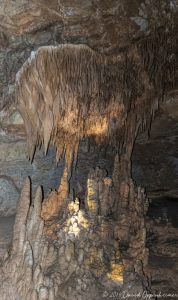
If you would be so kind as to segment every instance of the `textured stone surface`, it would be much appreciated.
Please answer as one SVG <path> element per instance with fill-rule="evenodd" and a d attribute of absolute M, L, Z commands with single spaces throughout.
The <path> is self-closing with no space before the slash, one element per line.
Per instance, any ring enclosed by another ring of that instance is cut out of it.
<path fill-rule="evenodd" d="M 1 217 L 0 220 L 0 262 L 1 264 L 1 260 L 5 254 L 6 253 L 11 249 L 12 243 L 13 233 L 13 229 L 15 218 L 13 217 Z"/>
<path fill-rule="evenodd" d="M 45 212 L 51 215 L 51 207 L 45 204 L 57 195 L 52 194 L 42 203 L 42 195 L 39 187 L 35 195 L 34 204 L 30 204 L 30 181 L 27 179 L 22 190 L 16 216 L 12 249 L 6 255 L 2 261 L 0 288 L 0 293 L 2 300 L 6 300 L 7 296 L 11 299 L 43 299 L 47 300 L 60 299 L 72 300 L 74 299 L 99 300 L 106 294 L 112 293 L 113 288 L 119 294 L 127 288 L 130 292 L 141 291 L 147 287 L 143 272 L 147 264 L 148 252 L 145 246 L 145 228 L 144 217 L 147 207 L 143 190 L 134 188 L 132 181 L 128 184 L 122 182 L 120 193 L 122 206 L 119 213 L 114 212 L 120 216 L 118 220 L 113 218 L 114 206 L 110 207 L 108 205 L 111 196 L 113 185 L 112 179 L 107 178 L 104 170 L 98 168 L 91 171 L 88 179 L 90 183 L 87 188 L 86 201 L 87 205 L 81 210 L 78 199 L 73 200 L 63 194 L 63 200 L 58 214 L 51 216 L 51 219 L 44 221 L 41 214 L 41 210 L 45 206 Z M 126 189 L 129 193 L 129 214 L 130 223 L 123 218 Z M 124 241 L 127 245 L 127 250 L 120 252 L 120 246 Z M 61 193 L 57 198 L 61 203 Z M 107 194 L 108 180 L 110 188 Z M 139 213 L 132 214 L 135 210 Z M 21 278 L 23 274 L 23 282 Z"/>
<path fill-rule="evenodd" d="M 32 164 L 27 158 L 27 154 L 28 154 L 26 142 L 23 140 L 9 141 L 5 141 L 0 143 L 0 209 L 0 215 L 6 216 L 15 214 L 17 202 L 19 197 L 19 193 L 22 187 L 24 179 L 28 176 L 30 176 L 34 183 L 34 190 L 41 184 L 44 188 L 44 193 L 45 195 L 50 192 L 51 189 L 57 188 L 62 172 L 63 168 L 63 163 L 62 161 L 57 168 L 56 162 L 55 153 L 53 149 L 51 149 L 46 157 L 44 155 L 42 151 L 37 154 Z"/>
<path fill-rule="evenodd" d="M 21 119 L 17 112 L 17 108 L 14 102 L 14 82 L 16 73 L 33 50 L 43 45 L 56 45 L 60 43 L 83 43 L 87 44 L 97 51 L 110 55 L 117 55 L 126 47 L 135 42 L 145 34 L 149 34 L 155 26 L 162 25 L 164 21 L 171 23 L 173 19 L 169 13 L 165 16 L 168 6 L 172 6 L 172 11 L 176 11 L 176 1 L 129 1 L 104 1 L 78 0 L 28 1 L 24 0 L 10 1 L 0 0 L 0 156 L 0 192 L 2 201 L 1 210 L 5 214 L 14 214 L 18 194 L 25 176 L 32 175 L 33 187 L 43 183 L 47 193 L 50 187 L 57 187 L 60 170 L 55 167 L 54 155 L 51 151 L 48 157 L 44 158 L 39 154 L 32 165 L 26 160 L 26 145 L 24 141 L 25 137 Z M 139 134 L 133 154 L 133 176 L 137 183 L 145 186 L 149 197 L 155 198 L 159 197 L 163 204 L 155 202 L 163 213 L 161 217 L 164 222 L 160 222 L 159 213 L 157 218 L 148 221 L 148 245 L 151 250 L 149 263 L 151 267 L 147 272 L 147 276 L 152 279 L 154 291 L 160 288 L 167 292 L 168 283 L 171 291 L 177 290 L 177 241 L 175 237 L 177 233 L 177 224 L 170 225 L 166 218 L 170 218 L 165 209 L 166 205 L 162 196 L 167 196 L 177 198 L 177 132 L 177 93 L 175 89 L 170 96 L 170 100 L 163 106 L 152 126 L 151 137 L 149 141 L 144 134 Z M 38 240 L 40 247 L 44 252 L 41 256 L 45 272 L 45 276 L 38 265 L 34 271 L 34 281 L 38 284 L 37 291 L 30 292 L 28 296 L 30 300 L 37 298 L 37 292 L 42 299 L 54 299 L 54 292 L 58 293 L 56 285 L 52 288 L 48 279 L 55 268 L 58 254 L 63 274 L 55 273 L 58 286 L 66 280 L 66 291 L 64 287 L 61 300 L 68 296 L 71 292 L 70 288 L 86 291 L 87 279 L 81 271 L 82 262 L 86 259 L 85 252 L 91 260 L 85 264 L 93 264 L 94 274 L 98 276 L 97 269 L 103 271 L 101 262 L 103 254 L 98 244 L 91 246 L 87 229 L 88 223 L 84 218 L 82 226 L 88 244 L 78 244 L 74 246 L 73 239 L 77 241 L 77 234 L 81 229 L 77 221 L 81 211 L 76 211 L 73 207 L 71 224 L 65 224 L 67 232 L 64 233 L 60 226 L 56 230 L 56 224 L 51 224 L 46 230 L 51 239 L 56 238 L 55 234 L 58 233 L 59 244 L 47 241 L 46 246 Z M 72 178 L 71 187 L 75 184 L 75 193 L 80 197 L 82 209 L 84 207 L 87 188 L 86 183 L 89 173 L 89 169 L 98 165 L 105 165 L 108 171 L 109 178 L 93 184 L 91 177 L 89 186 L 97 189 L 106 183 L 105 192 L 107 197 L 112 170 L 113 153 L 107 153 L 106 157 L 95 149 L 88 153 L 85 149 L 88 144 L 84 144 L 79 156 L 78 168 Z M 120 227 L 115 229 L 115 237 L 122 240 L 121 245 L 124 252 L 127 247 L 128 228 L 124 228 L 128 218 L 131 222 L 131 227 L 136 233 L 139 225 L 143 230 L 133 238 L 128 256 L 124 258 L 127 266 L 129 262 L 130 255 L 138 255 L 140 243 L 144 249 L 145 231 L 144 224 L 137 223 L 138 219 L 130 219 L 124 210 L 130 189 L 127 185 L 123 185 L 121 194 L 123 198 Z M 18 286 L 19 290 L 23 289 L 27 290 L 31 280 L 33 260 L 32 253 L 38 250 L 35 245 L 33 236 L 29 235 L 28 239 L 32 244 L 32 249 L 27 240 L 23 249 L 24 260 L 20 270 L 21 274 L 26 275 L 27 286 Z M 5 278 L 4 289 L 6 298 L 13 299 L 17 294 L 11 280 Z M 112 263 L 108 278 L 117 278 L 120 270 L 116 264 Z M 37 233 L 39 222 L 28 224 L 29 228 L 33 227 L 33 235 L 38 239 Z M 130 202 L 130 210 L 135 210 L 139 213 L 140 205 L 136 202 Z M 100 208 L 95 199 L 91 200 L 92 213 Z M 108 238 L 107 226 L 104 222 L 101 234 L 103 238 Z M 73 273 L 74 268 L 79 280 L 74 287 L 69 285 L 74 282 Z M 91 230 L 92 240 L 98 241 L 98 237 L 92 227 Z M 141 267 L 139 263 L 134 265 L 135 270 L 140 274 Z M 11 278 L 11 271 L 15 271 L 17 278 L 16 266 L 11 265 L 9 278 Z M 104 215 L 106 210 L 111 207 L 107 203 L 101 211 Z M 24 226 L 19 241 L 23 242 Z M 3 230 L 10 238 L 9 229 Z M 132 273 L 127 283 L 133 282 Z M 89 300 L 97 294 L 94 290 L 94 295 L 89 294 Z M 66 242 L 66 236 L 71 238 L 72 242 Z M 2 276 L 0 272 L 0 281 L 2 284 Z M 48 292 L 45 286 L 50 287 Z M 120 254 L 115 253 L 114 257 Z"/>
<path fill-rule="evenodd" d="M 55 152 L 53 148 L 49 149 L 47 156 L 44 155 L 43 151 L 37 151 L 33 163 L 32 163 L 27 159 L 28 153 L 27 146 L 25 140 L 13 140 L 5 141 L 6 137 L 0 144 L 0 202 L 1 203 L 0 210 L 0 215 L 6 216 L 15 214 L 17 202 L 19 197 L 19 193 L 22 187 L 24 180 L 29 175 L 33 183 L 33 193 L 39 185 L 43 186 L 45 196 L 49 193 L 51 189 L 57 189 L 63 173 L 64 164 L 63 160 L 57 164 L 56 161 Z M 107 168 L 109 176 L 111 176 L 113 157 L 108 154 L 106 155 L 104 149 L 97 153 L 95 148 L 91 146 L 90 152 L 88 152 L 87 142 L 83 141 L 80 147 L 78 158 L 79 161 L 77 169 L 73 174 L 71 182 L 71 192 L 74 186 L 76 195 L 83 201 L 86 193 L 86 184 L 89 170 L 98 166 Z"/>
<path fill-rule="evenodd" d="M 176 200 L 172 198 L 165 197 L 156 200 L 151 203 L 148 213 L 149 218 L 147 221 L 147 246 L 149 247 L 150 251 L 149 263 L 152 280 L 152 287 L 155 294 L 158 289 L 158 283 L 159 285 L 159 289 L 164 293 L 177 294 L 178 270 L 178 257 L 177 238 L 178 232 L 177 211 L 178 205 Z"/>
<path fill-rule="evenodd" d="M 1 188 L 0 199 L 0 215 L 6 216 L 15 214 L 16 210 L 16 204 L 19 197 L 19 190 L 10 177 L 3 175 L 0 178 L 0 184 Z"/>
<path fill-rule="evenodd" d="M 177 150 L 178 136 L 178 130 L 177 123 L 178 119 L 177 112 L 177 98 L 175 98 L 162 105 L 159 112 L 158 112 L 155 120 L 152 125 L 149 139 L 145 134 L 139 135 L 134 148 L 132 160 L 133 162 L 133 176 L 137 183 L 145 187 L 148 194 L 150 198 L 163 197 L 167 196 L 177 198 L 178 194 L 178 176 L 178 154 Z"/>

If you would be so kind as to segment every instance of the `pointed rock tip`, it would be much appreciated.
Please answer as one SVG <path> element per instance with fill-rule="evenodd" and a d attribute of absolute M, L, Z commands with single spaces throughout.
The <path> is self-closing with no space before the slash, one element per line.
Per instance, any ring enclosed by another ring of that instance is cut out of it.
<path fill-rule="evenodd" d="M 30 186 L 31 185 L 31 181 L 30 176 L 27 176 L 25 179 L 24 183 L 24 187 L 25 185 L 29 185 Z"/>
<path fill-rule="evenodd" d="M 36 198 L 37 197 L 41 199 L 42 201 L 43 195 L 43 190 L 41 186 L 38 186 L 36 190 L 35 197 Z"/>

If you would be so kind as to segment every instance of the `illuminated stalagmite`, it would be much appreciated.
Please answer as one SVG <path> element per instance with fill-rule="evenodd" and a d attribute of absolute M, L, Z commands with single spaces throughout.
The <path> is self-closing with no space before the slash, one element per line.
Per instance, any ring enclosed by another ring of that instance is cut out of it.
<path fill-rule="evenodd" d="M 55 144 L 57 160 L 64 154 L 67 161 L 58 191 L 52 191 L 47 199 L 42 200 L 42 190 L 38 188 L 35 198 L 31 199 L 31 184 L 29 178 L 25 182 L 17 211 L 12 251 L 4 260 L 1 274 L 0 292 L 2 299 L 41 300 L 79 299 L 84 300 L 100 299 L 107 298 L 113 290 L 117 295 L 124 290 L 133 293 L 149 290 L 148 250 L 145 245 L 146 235 L 145 222 L 144 218 L 148 207 L 148 201 L 145 196 L 142 188 L 134 186 L 131 176 L 130 158 L 135 138 L 139 128 L 149 128 L 151 120 L 160 100 L 162 89 L 156 91 L 154 83 L 151 79 L 152 65 L 149 54 L 149 46 L 151 42 L 146 45 L 144 41 L 141 45 L 131 47 L 127 52 L 122 54 L 118 57 L 110 58 L 97 53 L 86 46 L 63 45 L 56 47 L 45 47 L 41 48 L 29 58 L 17 75 L 16 85 L 18 106 L 25 123 L 31 160 L 36 148 L 44 145 L 46 153 L 49 143 Z M 115 160 L 112 178 L 108 178 L 106 171 L 99 168 L 91 171 L 88 177 L 85 201 L 85 207 L 80 207 L 80 199 L 74 198 L 69 192 L 68 185 L 71 174 L 71 165 L 76 156 L 80 140 L 85 137 L 94 138 L 96 143 L 106 145 L 111 144 L 115 150 Z M 156 75 L 159 79 L 159 70 Z"/>

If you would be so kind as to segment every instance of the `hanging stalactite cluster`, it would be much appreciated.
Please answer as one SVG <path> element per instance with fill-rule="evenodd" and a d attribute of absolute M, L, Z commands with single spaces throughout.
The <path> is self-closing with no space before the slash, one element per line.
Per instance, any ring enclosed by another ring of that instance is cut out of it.
<path fill-rule="evenodd" d="M 110 118 L 119 117 L 119 123 L 122 123 L 124 109 L 119 86 L 119 74 L 116 67 L 113 63 L 109 64 L 107 58 L 96 53 L 86 46 L 63 45 L 58 47 L 44 47 L 38 50 L 24 65 L 20 71 L 17 78 L 17 96 L 19 103 L 19 108 L 24 119 L 29 140 L 30 156 L 32 160 L 35 147 L 43 143 L 46 152 L 50 141 L 56 145 L 58 160 L 63 153 L 69 154 L 68 147 L 71 150 L 77 149 L 80 138 L 86 135 L 96 135 L 101 138 L 108 135 Z"/>
<path fill-rule="evenodd" d="M 57 160 L 64 154 L 68 163 L 77 152 L 80 139 L 87 136 L 94 136 L 97 143 L 113 144 L 117 149 L 122 149 L 123 145 L 127 140 L 130 125 L 134 139 L 140 124 L 143 129 L 149 129 L 151 121 L 168 86 L 173 87 L 178 77 L 176 51 L 177 40 L 174 33 L 170 34 L 160 30 L 140 41 L 128 49 L 117 58 L 107 57 L 97 53 L 85 45 L 62 45 L 55 47 L 40 47 L 37 52 L 32 54 L 17 75 L 16 86 L 19 109 L 24 119 L 30 152 L 30 159 L 32 159 L 36 148 L 43 144 L 46 152 L 50 142 L 56 146 Z"/>
<path fill-rule="evenodd" d="M 129 60 L 123 64 L 116 63 L 112 60 L 93 51 L 86 46 L 63 45 L 58 47 L 44 47 L 38 50 L 37 53 L 28 60 L 18 74 L 17 81 L 17 96 L 19 104 L 19 109 L 24 119 L 26 128 L 31 159 L 37 146 L 44 144 L 46 152 L 50 141 L 56 146 L 58 160 L 64 152 L 67 158 L 71 157 L 71 152 L 77 152 L 78 145 L 81 138 L 87 136 L 95 136 L 98 142 L 105 140 L 117 143 L 115 131 L 120 132 L 124 126 L 128 112 L 131 108 L 130 102 L 137 98 L 141 94 L 138 82 L 138 73 L 133 63 Z"/>
<path fill-rule="evenodd" d="M 158 94 L 162 93 L 163 94 L 170 89 L 174 88 L 176 84 L 178 76 L 178 62 L 177 57 L 178 45 L 178 41 L 177 28 L 170 26 L 165 29 L 163 27 L 158 29 L 153 33 L 139 42 L 139 48 L 141 55 L 143 64 L 145 69 L 154 85 L 154 87 Z"/>

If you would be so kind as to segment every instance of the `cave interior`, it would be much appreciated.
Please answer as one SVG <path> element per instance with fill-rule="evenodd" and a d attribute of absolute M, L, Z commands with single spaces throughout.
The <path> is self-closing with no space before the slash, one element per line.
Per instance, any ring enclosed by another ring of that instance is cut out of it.
<path fill-rule="evenodd" d="M 111 299 L 178 299 L 178 103 L 178 0 L 111 0 L 50 0 L 31 1 L 25 0 L 10 1 L 0 0 L 0 300 L 94 300 Z"/>

